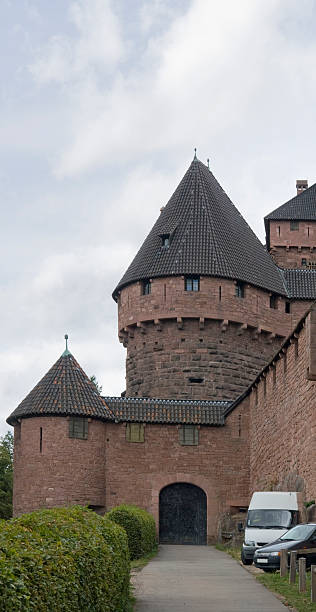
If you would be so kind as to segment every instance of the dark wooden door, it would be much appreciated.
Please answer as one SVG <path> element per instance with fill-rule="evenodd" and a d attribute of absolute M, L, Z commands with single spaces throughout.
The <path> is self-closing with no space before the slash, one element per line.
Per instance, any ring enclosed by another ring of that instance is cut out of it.
<path fill-rule="evenodd" d="M 176 483 L 166 487 L 161 490 L 159 500 L 159 538 L 161 543 L 172 544 L 187 544 L 202 545 L 206 544 L 207 526 L 207 502 L 205 492 L 200 488 L 194 485 L 186 483 Z"/>

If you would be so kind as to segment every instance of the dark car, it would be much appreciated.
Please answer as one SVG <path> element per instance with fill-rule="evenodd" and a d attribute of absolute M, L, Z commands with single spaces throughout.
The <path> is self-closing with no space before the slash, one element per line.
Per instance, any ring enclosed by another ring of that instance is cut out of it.
<path fill-rule="evenodd" d="M 282 536 L 273 542 L 259 548 L 255 551 L 254 558 L 254 565 L 266 571 L 274 571 L 280 568 L 280 554 L 281 550 L 287 550 L 288 552 L 300 550 L 298 557 L 306 557 L 306 566 L 309 567 L 313 564 L 316 564 L 316 523 L 309 523 L 307 524 L 301 524 L 294 527 L 288 531 Z"/>

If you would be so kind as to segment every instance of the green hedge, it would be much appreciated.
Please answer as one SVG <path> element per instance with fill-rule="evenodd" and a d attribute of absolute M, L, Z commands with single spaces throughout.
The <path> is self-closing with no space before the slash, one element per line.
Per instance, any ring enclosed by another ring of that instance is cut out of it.
<path fill-rule="evenodd" d="M 156 533 L 156 527 L 154 517 L 144 510 L 135 506 L 127 505 L 123 504 L 112 509 L 106 516 L 111 520 L 123 527 L 127 534 L 129 548 L 131 560 L 138 559 L 154 550 L 157 544 Z"/>
<path fill-rule="evenodd" d="M 0 611 L 7 612 L 29 611 L 44 612 L 50 610 L 68 612 L 76 611 L 107 612 L 125 612 L 129 606 L 129 555 L 126 534 L 119 526 L 87 509 L 77 507 L 37 511 L 0 524 Z"/>

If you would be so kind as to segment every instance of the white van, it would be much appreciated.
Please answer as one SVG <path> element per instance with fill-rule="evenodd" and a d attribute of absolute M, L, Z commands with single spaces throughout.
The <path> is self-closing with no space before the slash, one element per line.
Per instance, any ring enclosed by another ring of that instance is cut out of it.
<path fill-rule="evenodd" d="M 246 566 L 252 563 L 255 550 L 259 547 L 274 541 L 299 522 L 298 501 L 297 492 L 254 492 L 248 510 L 244 539 L 242 547 L 241 556 L 242 561 Z"/>

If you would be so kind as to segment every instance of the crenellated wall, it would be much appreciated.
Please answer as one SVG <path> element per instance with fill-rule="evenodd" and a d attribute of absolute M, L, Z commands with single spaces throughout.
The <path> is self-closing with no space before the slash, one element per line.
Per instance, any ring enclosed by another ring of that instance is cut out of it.
<path fill-rule="evenodd" d="M 184 277 L 153 278 L 150 295 L 142 295 L 142 282 L 135 283 L 121 290 L 118 303 L 119 319 L 119 337 L 127 348 L 126 373 L 126 396 L 195 399 L 235 399 L 243 392 L 279 347 L 283 338 L 287 336 L 309 305 L 296 302 L 291 304 L 290 313 L 285 312 L 286 298 L 277 297 L 276 308 L 270 308 L 270 293 L 246 284 L 243 299 L 235 296 L 236 284 L 231 280 L 201 276 L 199 292 L 184 291 Z"/>
<path fill-rule="evenodd" d="M 102 421 L 91 420 L 88 425 L 88 440 L 68 438 L 69 422 L 66 417 L 38 417 L 24 418 L 14 429 L 14 493 L 13 497 L 14 515 L 32 511 L 36 509 L 75 504 L 90 505 L 101 509 L 105 507 L 105 438 L 106 426 Z"/>
<path fill-rule="evenodd" d="M 302 268 L 314 263 L 316 266 L 316 223 L 312 221 L 298 221 L 298 230 L 291 230 L 291 222 L 282 220 L 278 221 L 269 221 L 270 237 L 270 248 L 269 252 L 277 265 L 283 268 L 289 269 Z M 306 259 L 306 265 L 301 261 Z"/>
<path fill-rule="evenodd" d="M 250 394 L 237 408 L 241 409 L 250 403 L 250 493 L 256 490 L 293 490 L 305 492 L 307 501 L 316 498 L 316 412 L 315 407 L 316 377 L 316 346 L 315 342 L 316 326 L 316 311 L 308 316 L 306 323 L 299 333 L 293 336 L 288 346 L 273 363 Z"/>

